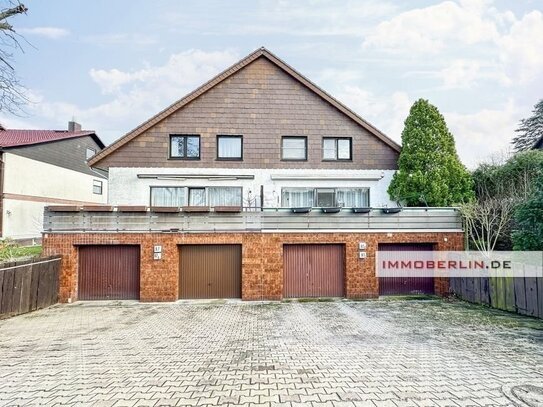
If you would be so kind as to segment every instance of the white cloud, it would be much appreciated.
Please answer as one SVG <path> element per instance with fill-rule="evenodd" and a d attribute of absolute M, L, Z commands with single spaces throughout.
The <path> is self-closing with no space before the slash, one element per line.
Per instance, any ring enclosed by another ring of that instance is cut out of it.
<path fill-rule="evenodd" d="M 89 73 L 94 82 L 98 84 L 103 94 L 115 93 L 113 92 L 120 90 L 121 86 L 133 81 L 133 74 L 115 69 L 105 70 L 92 68 Z"/>
<path fill-rule="evenodd" d="M 514 86 L 530 84 L 543 86 L 543 51 L 543 15 L 541 11 L 535 10 L 527 13 L 518 20 L 511 10 L 499 10 L 492 5 L 492 1 L 482 0 L 459 0 L 457 1 L 445 1 L 435 5 L 406 11 L 378 24 L 365 38 L 362 46 L 367 50 L 400 54 L 414 59 L 426 56 L 428 64 L 443 64 L 438 70 L 426 69 L 426 74 L 430 77 L 437 77 L 441 79 L 444 89 L 468 87 L 477 84 L 482 80 L 492 80 L 502 85 Z"/>
<path fill-rule="evenodd" d="M 415 53 L 436 53 L 442 50 L 451 42 L 460 42 L 466 44 L 473 44 L 495 40 L 499 36 L 495 22 L 487 16 L 488 2 L 483 0 L 471 0 L 459 2 L 447 1 L 428 7 L 410 10 L 397 15 L 392 18 L 377 25 L 366 37 L 363 44 L 364 48 L 376 48 L 389 51 Z"/>
<path fill-rule="evenodd" d="M 508 78 L 508 83 L 512 85 L 525 84 L 538 78 L 543 86 L 543 82 L 541 73 L 543 70 L 543 14 L 539 11 L 533 11 L 523 16 L 521 20 L 515 21 L 511 26 L 509 33 L 498 40 L 498 45 L 500 48 L 500 58 L 504 65 L 504 73 L 506 78 Z"/>
<path fill-rule="evenodd" d="M 443 82 L 444 87 L 448 89 L 453 88 L 468 88 L 476 83 L 481 77 L 481 62 L 477 60 L 458 59 L 454 61 L 439 72 L 439 75 Z"/>
<path fill-rule="evenodd" d="M 54 27 L 34 27 L 32 28 L 21 28 L 16 31 L 22 34 L 39 36 L 51 39 L 58 39 L 69 35 L 70 31 L 62 28 Z"/>
<path fill-rule="evenodd" d="M 157 91 L 169 97 L 180 97 L 179 90 L 195 87 L 205 82 L 215 75 L 221 67 L 225 68 L 237 60 L 237 56 L 230 51 L 212 52 L 206 52 L 198 50 L 190 50 L 180 53 L 171 55 L 165 65 L 159 66 L 151 66 L 138 70 L 127 72 L 116 69 L 107 70 L 95 69 L 90 70 L 90 76 L 100 87 L 103 93 L 124 93 L 127 85 L 132 86 L 132 91 L 140 87 L 148 91 Z"/>
<path fill-rule="evenodd" d="M 520 110 L 511 100 L 499 108 L 495 109 L 483 109 L 474 113 L 462 114 L 455 112 L 445 112 L 444 116 L 447 122 L 449 128 L 455 137 L 457 150 L 462 160 L 468 167 L 473 168 L 478 164 L 486 160 L 494 153 L 509 149 L 511 140 L 518 122 L 523 114 Z"/>

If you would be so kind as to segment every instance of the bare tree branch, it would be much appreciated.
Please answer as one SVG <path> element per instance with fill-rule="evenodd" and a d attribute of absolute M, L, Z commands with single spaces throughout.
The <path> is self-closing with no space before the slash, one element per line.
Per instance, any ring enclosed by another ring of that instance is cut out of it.
<path fill-rule="evenodd" d="M 23 4 L 19 3 L 17 6 L 7 9 L 0 11 L 0 30 L 6 30 L 13 31 L 13 27 L 6 21 L 8 18 L 18 14 L 22 14 L 27 12 L 28 10 Z"/>
<path fill-rule="evenodd" d="M 494 250 L 500 238 L 503 237 L 509 233 L 516 206 L 530 193 L 532 183 L 528 182 L 529 174 L 525 173 L 523 177 L 523 182 L 515 183 L 511 182 L 507 185 L 493 185 L 493 189 L 486 185 L 482 185 L 479 191 L 479 195 L 475 200 L 461 205 L 460 210 L 464 220 L 464 224 L 469 238 L 477 250 L 484 253 L 488 253 Z"/>
<path fill-rule="evenodd" d="M 28 9 L 18 1 L 9 1 L 10 7 L 0 10 L 0 112 L 5 111 L 17 115 L 24 113 L 24 106 L 30 101 L 26 95 L 26 90 L 19 80 L 12 63 L 13 57 L 12 49 L 23 51 L 18 39 L 19 36 L 8 20 L 10 18 L 17 15 L 26 13 Z"/>

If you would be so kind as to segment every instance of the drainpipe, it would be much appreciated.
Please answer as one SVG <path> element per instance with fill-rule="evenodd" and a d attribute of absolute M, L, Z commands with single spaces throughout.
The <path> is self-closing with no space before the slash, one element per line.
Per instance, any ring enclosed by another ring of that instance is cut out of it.
<path fill-rule="evenodd" d="M 264 186 L 262 185 L 260 185 L 260 210 L 263 211 L 264 203 Z"/>
<path fill-rule="evenodd" d="M 0 152 L 0 238 L 4 237 L 3 236 L 3 222 L 4 210 L 3 212 L 4 204 L 3 206 L 4 200 L 4 168 L 5 170 L 4 162 L 4 153 L 1 149 Z"/>

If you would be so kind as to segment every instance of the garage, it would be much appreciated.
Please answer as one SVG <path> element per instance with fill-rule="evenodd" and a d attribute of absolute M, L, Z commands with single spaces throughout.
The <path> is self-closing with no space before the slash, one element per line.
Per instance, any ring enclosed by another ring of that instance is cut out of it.
<path fill-rule="evenodd" d="M 241 245 L 221 244 L 217 245 L 180 245 L 180 254 L 179 299 L 186 299 L 241 298 Z"/>
<path fill-rule="evenodd" d="M 379 277 L 379 295 L 399 295 L 422 294 L 434 294 L 434 277 L 407 277 L 398 275 L 398 277 Z M 433 244 L 427 243 L 411 243 L 407 244 L 397 243 L 392 244 L 388 243 L 382 243 L 378 245 L 378 251 L 394 251 L 398 252 L 427 251 L 433 251 Z"/>
<path fill-rule="evenodd" d="M 284 282 L 283 297 L 288 298 L 319 297 L 344 297 L 344 270 L 345 266 L 343 245 L 323 244 L 308 244 L 290 245 L 283 245 L 284 275 Z"/>
<path fill-rule="evenodd" d="M 136 245 L 94 245 L 92 246 L 79 246 L 78 299 L 83 300 L 120 300 L 139 299 L 140 287 L 140 248 Z"/>

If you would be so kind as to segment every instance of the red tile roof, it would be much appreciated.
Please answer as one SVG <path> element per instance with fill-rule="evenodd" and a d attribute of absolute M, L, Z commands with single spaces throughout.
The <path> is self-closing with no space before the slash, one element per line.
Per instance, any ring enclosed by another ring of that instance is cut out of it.
<path fill-rule="evenodd" d="M 88 130 L 73 132 L 61 130 L 31 130 L 9 129 L 4 130 L 0 130 L 0 148 L 5 147 L 13 147 L 30 145 L 43 143 L 91 135 L 95 135 L 95 131 Z"/>

